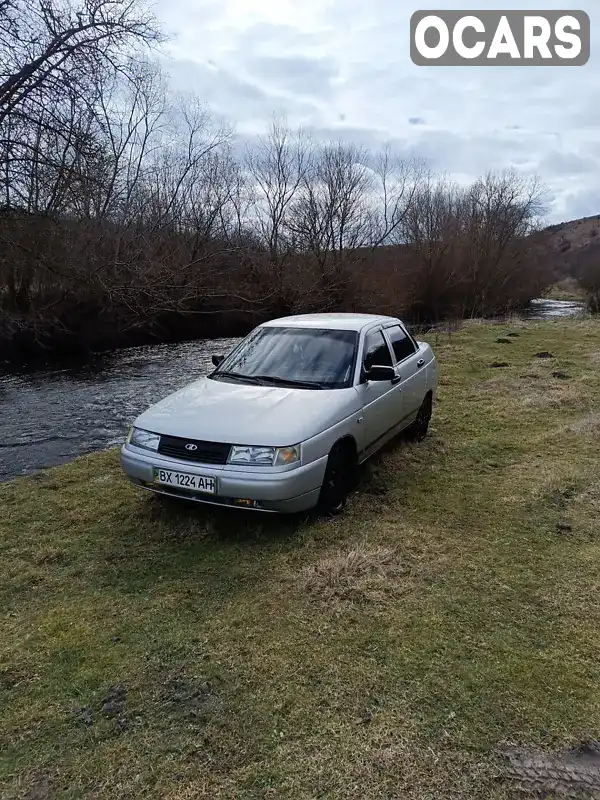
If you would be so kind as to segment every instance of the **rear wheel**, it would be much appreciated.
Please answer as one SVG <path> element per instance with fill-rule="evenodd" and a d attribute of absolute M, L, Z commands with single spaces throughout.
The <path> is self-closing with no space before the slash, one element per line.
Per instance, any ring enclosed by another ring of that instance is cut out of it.
<path fill-rule="evenodd" d="M 425 438 L 428 432 L 429 425 L 432 415 L 433 408 L 431 395 L 427 395 L 420 407 L 416 418 L 407 431 L 407 436 L 411 441 L 420 442 Z"/>
<path fill-rule="evenodd" d="M 341 442 L 334 446 L 329 455 L 325 474 L 318 502 L 318 510 L 322 513 L 328 515 L 334 515 L 342 512 L 346 504 L 348 495 L 353 487 L 356 471 L 356 454 L 350 443 Z"/>

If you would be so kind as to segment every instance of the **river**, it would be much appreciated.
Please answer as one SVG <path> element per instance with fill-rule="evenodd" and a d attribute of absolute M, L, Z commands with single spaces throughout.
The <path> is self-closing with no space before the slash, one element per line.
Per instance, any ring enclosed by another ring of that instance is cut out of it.
<path fill-rule="evenodd" d="M 95 356 L 77 367 L 5 373 L 0 374 L 0 481 L 67 462 L 80 455 L 118 445 L 123 441 L 128 426 L 138 414 L 154 402 L 209 372 L 212 368 L 211 355 L 227 353 L 239 339 L 217 339 L 129 348 Z M 581 304 L 568 302 L 539 300 L 534 302 L 524 314 L 527 318 L 539 319 L 573 315 L 581 311 Z"/>

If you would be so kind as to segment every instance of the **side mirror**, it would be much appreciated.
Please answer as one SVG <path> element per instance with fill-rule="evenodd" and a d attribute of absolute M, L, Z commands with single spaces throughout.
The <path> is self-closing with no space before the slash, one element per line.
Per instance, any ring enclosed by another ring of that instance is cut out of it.
<path fill-rule="evenodd" d="M 215 367 L 219 367 L 222 362 L 224 361 L 225 356 L 221 355 L 213 355 L 212 358 L 212 362 Z"/>
<path fill-rule="evenodd" d="M 376 382 L 392 381 L 395 379 L 396 375 L 394 368 L 390 366 L 374 365 L 371 368 L 365 371 L 365 376 L 368 381 L 378 381 Z"/>

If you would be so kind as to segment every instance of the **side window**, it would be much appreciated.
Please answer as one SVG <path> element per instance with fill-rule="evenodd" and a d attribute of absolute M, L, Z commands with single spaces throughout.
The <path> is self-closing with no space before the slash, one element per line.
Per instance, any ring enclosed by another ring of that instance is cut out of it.
<path fill-rule="evenodd" d="M 364 364 L 367 369 L 373 366 L 393 366 L 389 348 L 381 330 L 368 332 L 366 336 L 364 354 L 365 352 Z"/>
<path fill-rule="evenodd" d="M 400 326 L 392 326 L 394 327 L 387 328 L 386 331 L 390 339 L 395 356 L 396 362 L 402 361 L 416 352 L 416 349 L 414 344 L 410 337 L 404 332 Z"/>

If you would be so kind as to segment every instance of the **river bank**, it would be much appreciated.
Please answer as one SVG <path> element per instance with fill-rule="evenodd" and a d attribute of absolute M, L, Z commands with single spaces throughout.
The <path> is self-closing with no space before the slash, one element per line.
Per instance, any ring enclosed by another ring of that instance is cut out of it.
<path fill-rule="evenodd" d="M 508 768 L 502 754 L 507 741 L 556 753 L 600 737 L 599 669 L 600 629 L 595 588 L 600 580 L 597 525 L 600 490 L 597 463 L 600 327 L 594 320 L 468 324 L 450 334 L 427 334 L 441 365 L 439 395 L 430 435 L 421 445 L 394 446 L 375 463 L 342 518 L 310 524 L 161 503 L 128 485 L 121 473 L 116 452 L 98 453 L 39 475 L 0 484 L 0 604 L 0 656 L 4 707 L 0 720 L 0 796 L 5 797 L 135 797 L 201 800 L 311 799 L 317 796 L 369 800 L 388 796 L 503 800 L 514 795 L 519 766 Z M 540 771 L 538 787 L 552 795 L 552 776 Z M 535 358 L 543 350 L 554 358 Z"/>
<path fill-rule="evenodd" d="M 48 320 L 38 324 L 24 317 L 4 315 L 0 314 L 0 368 L 7 370 L 34 369 L 80 363 L 92 360 L 99 354 L 140 347 L 175 344 L 190 341 L 209 339 L 241 337 L 269 317 L 248 311 L 219 311 L 205 310 L 185 315 L 167 315 L 150 325 L 134 324 L 124 329 L 117 319 L 112 319 L 104 313 L 101 325 L 98 320 L 98 309 L 80 308 L 77 316 L 85 321 L 68 326 L 56 320 Z"/>
<path fill-rule="evenodd" d="M 227 353 L 239 339 L 214 339 L 138 347 L 97 354 L 93 357 L 59 366 L 0 373 L 0 481 L 31 473 L 67 462 L 80 455 L 117 445 L 125 437 L 128 424 L 148 406 L 175 390 L 206 374 L 212 369 L 212 355 Z M 578 313 L 579 305 L 541 300 L 536 302 L 528 312 L 530 319 L 554 319 Z"/>
<path fill-rule="evenodd" d="M 196 314 L 167 316 L 152 326 L 134 325 L 124 331 L 117 322 L 103 319 L 101 327 L 98 323 L 96 310 L 81 308 L 78 315 L 85 320 L 85 330 L 77 332 L 62 323 L 50 321 L 38 326 L 25 318 L 0 313 L 0 371 L 15 372 L 65 367 L 92 362 L 100 355 L 142 347 L 184 344 L 188 342 L 238 338 L 245 336 L 257 325 L 270 319 L 290 313 L 289 309 L 282 309 L 276 313 L 233 310 L 217 312 L 205 310 Z M 529 306 L 517 312 L 521 317 L 534 319 L 573 314 L 584 308 L 583 300 L 565 295 L 532 300 Z M 385 313 L 400 316 L 416 330 L 422 332 L 446 324 L 442 322 L 436 324 L 416 321 L 396 310 Z"/>

